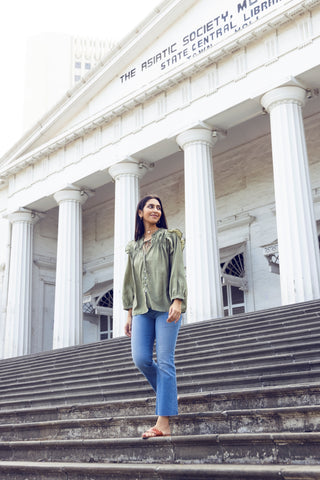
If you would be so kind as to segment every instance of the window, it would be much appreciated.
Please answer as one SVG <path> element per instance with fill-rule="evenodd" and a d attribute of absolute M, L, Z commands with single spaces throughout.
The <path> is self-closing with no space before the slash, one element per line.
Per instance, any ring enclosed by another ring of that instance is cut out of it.
<path fill-rule="evenodd" d="M 98 303 L 98 305 L 104 307 L 113 308 L 113 290 L 111 289 L 105 294 L 101 297 Z"/>
<path fill-rule="evenodd" d="M 242 253 L 235 256 L 230 260 L 221 265 L 222 269 L 225 274 L 240 278 L 242 278 L 245 276 L 244 261 L 243 253 Z"/>
<path fill-rule="evenodd" d="M 222 288 L 223 300 L 224 316 L 227 316 L 245 312 L 245 298 L 244 294 L 245 278 L 244 258 L 244 254 L 242 253 L 236 255 L 226 262 L 221 264 L 222 276 Z"/>
<path fill-rule="evenodd" d="M 80 69 L 81 69 L 81 62 L 75 62 L 75 68 Z"/>
<path fill-rule="evenodd" d="M 100 340 L 109 339 L 113 337 L 113 290 L 111 289 L 103 295 L 100 299 L 98 303 L 98 310 L 101 314 L 100 315 Z"/>
<path fill-rule="evenodd" d="M 112 315 L 101 315 L 100 318 L 100 338 L 101 340 L 108 339 L 112 338 L 113 330 L 113 319 Z"/>
<path fill-rule="evenodd" d="M 81 76 L 79 75 L 75 75 L 74 77 L 74 81 L 77 82 L 79 82 L 81 80 Z"/>
<path fill-rule="evenodd" d="M 240 288 L 235 286 L 227 284 L 229 285 L 222 285 L 224 316 L 227 316 L 245 312 L 244 292 L 239 289 Z"/>
<path fill-rule="evenodd" d="M 90 70 L 91 68 L 91 63 L 85 63 L 85 68 L 86 70 Z"/>

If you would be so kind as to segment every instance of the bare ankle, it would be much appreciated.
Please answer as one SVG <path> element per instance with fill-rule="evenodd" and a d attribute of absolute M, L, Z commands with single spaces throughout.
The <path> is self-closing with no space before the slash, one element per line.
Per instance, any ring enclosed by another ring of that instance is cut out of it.
<path fill-rule="evenodd" d="M 157 428 L 165 433 L 169 433 L 170 432 L 169 417 L 163 416 L 159 416 L 157 420 L 156 427 Z"/>

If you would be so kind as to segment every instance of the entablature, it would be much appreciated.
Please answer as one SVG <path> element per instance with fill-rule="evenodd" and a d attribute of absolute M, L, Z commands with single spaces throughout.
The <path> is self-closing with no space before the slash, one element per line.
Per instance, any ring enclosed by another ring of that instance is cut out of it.
<path fill-rule="evenodd" d="M 142 86 L 129 94 L 70 128 L 27 153 L 21 155 L 17 158 L 15 153 L 10 156 L 0 168 L 0 182 L 22 170 L 53 154 L 60 149 L 64 150 L 70 144 L 80 140 L 84 140 L 94 132 L 117 121 L 133 110 L 155 99 L 161 94 L 179 86 L 189 78 L 196 76 L 200 72 L 207 71 L 208 68 L 242 48 L 246 47 L 268 33 L 290 22 L 320 4 L 320 0 L 289 0 L 283 4 L 279 4 L 277 9 L 273 10 L 261 19 L 247 26 L 244 30 L 221 41 L 211 48 L 197 55 L 186 62 L 178 65 L 146 85 Z M 31 146 L 30 139 L 34 142 L 36 138 L 40 138 L 66 110 L 69 102 L 70 106 L 75 100 L 75 96 L 80 99 L 82 90 L 79 88 L 71 94 L 69 99 L 63 107 L 48 118 L 30 137 L 25 143 L 21 145 L 20 151 Z M 89 84 L 93 85 L 95 81 L 100 83 L 104 71 L 110 67 L 107 63 L 83 87 L 83 92 L 87 90 Z M 133 122 L 132 132 L 127 131 L 126 135 L 146 126 L 140 119 L 140 127 Z M 214 93 L 216 87 L 207 89 L 210 93 Z M 113 142 L 121 140 L 121 131 L 118 140 L 112 139 Z M 96 145 L 95 152 L 102 146 Z M 219 88 L 223 88 L 223 82 L 220 82 Z M 319 34 L 313 32 L 314 38 Z M 245 76 L 248 71 L 242 72 Z M 113 61 L 111 68 L 115 67 Z M 127 152 L 132 155 L 135 152 Z M 262 61 L 262 66 L 266 63 Z"/>

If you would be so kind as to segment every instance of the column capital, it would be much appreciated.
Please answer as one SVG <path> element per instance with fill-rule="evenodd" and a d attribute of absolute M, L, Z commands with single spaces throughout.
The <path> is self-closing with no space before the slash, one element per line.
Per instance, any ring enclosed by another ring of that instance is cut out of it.
<path fill-rule="evenodd" d="M 280 104 L 290 104 L 295 103 L 302 107 L 305 103 L 306 96 L 306 92 L 304 88 L 297 86 L 282 86 L 274 89 L 264 94 L 260 101 L 262 106 L 269 112 L 274 107 Z"/>
<path fill-rule="evenodd" d="M 85 203 L 88 197 L 88 194 L 83 190 L 73 187 L 67 187 L 67 188 L 59 191 L 54 194 L 53 196 L 56 202 L 59 204 L 65 201 L 75 201 L 81 204 Z"/>
<path fill-rule="evenodd" d="M 192 143 L 197 143 L 199 142 L 208 144 L 211 147 L 213 147 L 217 141 L 217 137 L 213 137 L 213 131 L 209 129 L 201 128 L 192 128 L 183 132 L 176 137 L 176 141 L 183 150 L 187 144 Z"/>
<path fill-rule="evenodd" d="M 36 223 L 39 219 L 39 216 L 35 213 L 31 211 L 23 210 L 19 210 L 9 214 L 7 217 L 9 221 L 13 224 L 13 223 L 22 222 L 32 224 Z"/>
<path fill-rule="evenodd" d="M 129 160 L 127 160 L 115 164 L 109 167 L 108 171 L 114 180 L 122 176 L 133 176 L 139 179 L 143 177 L 146 172 L 148 168 L 147 165 L 141 162 Z"/>

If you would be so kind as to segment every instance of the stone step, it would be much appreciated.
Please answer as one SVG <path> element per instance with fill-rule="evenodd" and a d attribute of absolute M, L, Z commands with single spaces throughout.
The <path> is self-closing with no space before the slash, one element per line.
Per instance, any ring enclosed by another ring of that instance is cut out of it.
<path fill-rule="evenodd" d="M 69 356 L 74 355 L 79 362 L 85 356 L 85 352 L 91 355 L 93 349 L 103 350 L 103 355 L 113 349 L 117 350 L 119 346 L 123 347 L 126 343 L 129 352 L 129 339 L 123 337 L 107 341 L 98 342 L 98 343 L 56 350 L 42 354 L 34 354 L 27 357 L 20 357 L 12 359 L 7 359 L 0 362 L 0 372 L 7 371 L 12 366 L 17 368 L 20 363 L 25 369 L 26 358 L 28 358 L 29 369 L 32 362 L 38 363 L 42 361 L 47 365 L 51 360 L 58 361 L 60 359 L 64 364 Z M 253 312 L 250 318 L 250 314 L 242 314 L 238 316 L 231 317 L 226 320 L 226 316 L 219 321 L 223 323 L 223 327 L 229 338 L 234 328 L 238 332 L 241 325 L 240 319 L 247 322 L 251 319 L 248 328 L 260 331 L 262 327 L 251 321 L 258 316 L 264 318 L 265 314 L 262 310 L 262 312 Z M 195 324 L 182 326 L 179 337 L 183 342 L 187 342 L 189 336 L 191 341 L 194 341 L 195 333 L 199 334 L 200 330 L 206 338 L 210 333 L 207 325 L 214 326 L 215 333 L 219 327 L 219 323 L 217 319 L 216 321 L 200 322 Z M 313 321 L 318 323 L 318 318 L 319 302 L 316 302 L 314 306 L 315 311 Z M 304 326 L 304 322 L 297 318 L 288 317 L 288 321 L 297 323 L 299 325 Z M 274 309 L 275 321 L 279 323 L 281 317 L 278 309 Z M 310 316 L 307 321 L 310 323 Z M 305 312 L 303 316 L 308 316 Z"/>
<path fill-rule="evenodd" d="M 171 419 L 171 430 L 174 436 L 193 435 L 238 433 L 305 432 L 320 432 L 320 406 L 314 406 L 293 407 L 266 409 L 250 409 L 217 411 L 211 412 L 183 413 Z M 47 440 L 51 438 L 58 440 L 89 439 L 118 438 L 133 438 L 140 437 L 142 433 L 156 423 L 156 415 L 134 415 L 133 411 L 130 416 L 105 417 L 80 419 L 50 420 L 40 422 L 10 423 L 0 425 L 0 441 Z"/>
<path fill-rule="evenodd" d="M 2 364 L 1 377 L 8 374 L 12 371 L 18 372 L 27 370 L 27 363 L 29 371 L 33 368 L 39 369 L 44 367 L 53 369 L 71 363 L 85 364 L 89 361 L 108 361 L 111 359 L 120 360 L 130 354 L 130 339 L 121 337 L 114 345 L 114 339 L 101 341 L 97 344 L 89 344 L 84 352 L 82 346 L 78 346 L 79 351 L 74 351 L 74 347 L 60 350 L 60 355 L 54 356 L 52 352 L 45 354 L 38 354 L 38 356 L 29 355 L 24 358 L 24 362 L 11 363 L 11 370 L 6 363 L 2 365 L 3 360 L 0 363 L 0 368 Z M 278 344 L 279 340 L 285 342 L 288 338 L 289 333 L 291 338 L 301 339 L 306 336 L 311 339 L 315 338 L 320 339 L 320 332 L 318 319 L 316 324 L 309 325 L 305 322 L 300 329 L 293 328 L 289 331 L 284 331 L 278 332 L 275 326 L 262 334 L 261 330 L 246 333 L 239 330 L 233 335 L 229 330 L 222 336 L 217 336 L 207 331 L 202 336 L 194 335 L 187 339 L 180 339 L 179 333 L 177 348 L 177 357 L 182 354 L 183 356 L 185 349 L 192 349 L 196 346 L 201 348 L 207 345 L 214 346 L 215 348 L 227 345 L 234 345 L 238 348 L 240 344 L 248 345 L 254 341 L 260 345 L 266 340 L 270 343 L 274 340 Z"/>
<path fill-rule="evenodd" d="M 100 364 L 81 369 L 78 368 L 76 372 L 70 368 L 66 371 L 61 371 L 55 374 L 49 373 L 38 375 L 33 374 L 29 376 L 9 381 L 2 381 L 0 385 L 0 393 L 4 395 L 8 392 L 26 392 L 30 389 L 40 388 L 51 389 L 58 385 L 67 384 L 70 389 L 72 385 L 79 385 L 83 383 L 87 385 L 91 382 L 95 383 L 99 382 L 104 383 L 107 377 L 110 381 L 115 378 L 118 380 L 125 379 L 131 380 L 132 378 L 141 376 L 131 359 L 127 359 L 126 364 L 117 364 L 106 366 Z M 197 356 L 191 361 L 189 358 L 185 360 L 181 359 L 176 360 L 177 374 L 185 377 L 188 373 L 193 374 L 200 370 L 202 373 L 208 370 L 213 371 L 221 369 L 229 369 L 230 373 L 233 370 L 247 368 L 253 365 L 257 368 L 258 366 L 269 367 L 279 364 L 282 365 L 293 363 L 299 368 L 304 362 L 317 361 L 319 354 L 319 347 L 317 343 L 300 346 L 306 348 L 302 351 L 296 350 L 291 353 L 275 354 L 274 350 L 271 355 L 259 356 L 255 356 L 256 351 L 247 351 L 247 356 L 238 358 L 233 356 L 221 359 L 221 355 L 214 355 L 207 351 L 207 357 Z"/>
<path fill-rule="evenodd" d="M 320 405 L 320 384 L 308 385 L 299 385 L 269 387 L 240 390 L 218 391 L 207 393 L 187 394 L 179 396 L 179 413 L 185 413 L 204 412 L 211 411 L 271 409 L 294 407 L 298 405 Z M 82 403 L 66 405 L 46 406 L 27 408 L 1 410 L 0 419 L 0 424 L 62 420 L 95 418 L 140 415 L 153 415 L 155 410 L 155 396 L 151 397 L 109 401 L 93 403 Z"/>
<path fill-rule="evenodd" d="M 302 382 L 311 383 L 320 381 L 320 369 L 316 367 L 319 361 L 304 363 L 302 371 L 297 370 L 297 364 L 280 365 L 270 374 L 268 370 L 263 374 L 258 369 L 259 367 L 231 372 L 227 371 L 213 372 L 206 372 L 192 376 L 178 376 L 178 388 L 179 394 L 238 388 L 242 389 L 285 384 L 297 384 Z M 152 389 L 140 374 L 135 380 L 119 382 L 118 381 L 93 384 L 69 387 L 67 384 L 55 389 L 38 389 L 36 396 L 33 390 L 23 393 L 12 393 L 2 397 L 0 401 L 0 410 L 6 408 L 20 408 L 29 406 L 50 405 L 62 403 L 74 403 L 115 400 L 119 398 L 135 398 L 152 395 Z"/>
<path fill-rule="evenodd" d="M 213 360 L 218 360 L 222 358 L 227 361 L 247 360 L 249 361 L 253 358 L 264 356 L 273 356 L 299 354 L 301 350 L 312 354 L 313 351 L 318 352 L 320 348 L 320 338 L 318 339 L 311 336 L 297 337 L 295 343 L 288 343 L 272 344 L 263 342 L 259 345 L 254 347 L 251 345 L 242 344 L 240 348 L 232 347 L 223 347 L 218 349 L 212 346 L 208 348 L 196 349 L 185 351 L 184 355 L 176 357 L 176 365 L 181 365 L 192 360 L 193 362 L 198 359 L 209 357 Z"/>
<path fill-rule="evenodd" d="M 246 316 L 241 319 L 234 317 L 225 317 L 230 319 L 220 323 L 216 320 L 197 322 L 191 325 L 182 326 L 179 333 L 179 338 L 183 341 L 187 341 L 188 337 L 193 338 L 194 336 L 201 337 L 208 335 L 215 337 L 222 337 L 227 334 L 231 335 L 235 335 L 240 332 L 247 335 L 253 332 L 268 332 L 274 329 L 281 331 L 296 329 L 298 330 L 303 329 L 305 325 L 312 327 L 317 326 L 319 319 L 318 310 L 311 314 L 305 313 L 300 313 L 294 316 L 290 315 L 275 315 L 268 317 L 264 317 L 257 319 Z"/>
<path fill-rule="evenodd" d="M 280 343 L 284 344 L 288 343 L 289 344 L 298 339 L 308 338 L 308 340 L 315 339 L 320 340 L 320 325 L 318 325 L 313 328 L 305 328 L 298 331 L 294 329 L 290 334 L 286 331 L 282 332 L 277 332 L 273 328 L 270 333 L 259 334 L 253 335 L 253 333 L 242 335 L 240 333 L 233 338 L 228 335 L 212 341 L 209 336 L 201 338 L 194 338 L 193 343 L 187 344 L 183 347 L 183 351 L 187 351 L 194 348 L 203 348 L 209 345 L 211 345 L 214 349 L 230 347 L 239 349 L 240 345 L 250 346 L 262 345 L 267 343 L 277 345 Z"/>
<path fill-rule="evenodd" d="M 124 337 L 0 362 L 0 480 L 72 479 L 76 480 L 153 478 L 240 479 L 288 478 L 306 480 L 320 477 L 320 360 L 318 356 L 320 344 L 320 302 L 316 301 L 184 326 L 180 330 L 176 353 L 180 415 L 171 420 L 173 436 L 143 441 L 140 434 L 155 423 L 155 397 L 145 379 L 132 364 L 129 339 Z"/>
<path fill-rule="evenodd" d="M 214 345 L 214 352 L 216 352 L 216 357 L 218 357 L 220 351 L 221 356 L 228 354 L 232 359 L 232 349 L 228 346 L 224 345 L 223 349 L 218 349 L 216 345 Z M 184 355 L 188 355 L 194 359 L 194 355 L 198 360 L 200 357 L 200 352 L 202 353 L 198 346 L 195 350 L 194 345 L 189 353 L 187 348 L 184 351 Z M 264 343 L 269 346 L 270 349 L 285 348 L 286 350 L 291 347 L 287 345 L 283 346 L 280 344 L 274 346 L 270 345 L 266 339 Z M 249 354 L 251 350 L 248 350 L 248 345 L 242 345 L 242 349 L 236 347 L 238 346 L 233 347 L 238 356 L 241 355 L 241 351 L 243 348 L 247 348 L 247 353 Z M 317 340 L 312 345 L 309 340 L 309 345 L 310 355 L 311 357 L 311 349 L 317 349 L 320 342 L 320 340 L 318 344 Z M 65 363 L 64 367 L 59 369 L 59 373 L 64 373 L 64 369 L 68 368 L 69 371 L 73 367 L 66 362 Z M 179 354 L 176 361 L 178 369 L 179 369 L 180 362 L 185 364 L 188 363 L 187 359 L 183 359 L 179 360 Z M 115 363 L 111 364 L 112 365 L 107 366 L 109 361 L 115 361 L 112 359 L 105 360 L 105 369 L 109 368 L 110 369 L 115 367 Z M 21 378 L 17 377 L 19 378 L 15 378 L 15 382 L 21 384 Z M 47 379 L 50 373 L 49 367 L 47 367 L 46 370 L 48 372 L 45 376 Z M 39 380 L 40 372 L 35 371 L 34 374 L 35 376 L 36 374 Z M 313 334 L 308 337 L 314 342 L 314 334 Z M 305 343 L 307 339 L 305 335 L 299 340 L 304 340 Z M 291 337 L 291 342 L 298 340 L 294 337 Z M 293 345 L 295 349 L 297 349 L 297 345 L 295 342 Z M 100 371 L 104 367 L 103 365 L 99 365 Z M 84 375 L 85 371 L 84 372 L 82 368 L 80 373 Z M 258 346 L 254 346 L 255 350 L 259 350 Z M 210 349 L 206 349 L 205 352 L 210 353 Z M 1 383 L 5 386 L 7 384 L 4 382 Z M 79 372 L 79 365 L 77 365 L 77 369 Z M 304 355 L 306 359 L 309 355 Z M 91 359 L 91 366 L 95 365 L 93 364 Z M 212 354 L 212 345 L 211 347 L 211 356 Z M 222 358 L 222 362 L 223 361 L 227 360 Z M 278 339 L 275 343 L 279 343 Z M 105 375 L 105 370 L 102 374 Z M 9 384 L 11 389 L 12 384 Z M 122 368 L 121 364 L 119 368 Z M 91 372 L 94 373 L 92 370 L 91 368 Z M 90 367 L 88 365 L 87 369 Z M 30 369 L 29 372 L 30 375 Z"/>
<path fill-rule="evenodd" d="M 172 464 L 174 465 L 137 463 L 125 464 L 103 463 L 73 463 L 51 462 L 18 462 L 2 461 L 0 465 L 1 480 L 57 480 L 131 480 L 135 479 L 144 480 L 224 480 L 228 479 L 239 480 L 320 480 L 320 467 L 316 465 L 283 465 L 279 464 L 267 465 L 221 464 L 214 465 L 206 464 L 189 465 Z"/>
<path fill-rule="evenodd" d="M 219 319 L 209 320 L 183 325 L 180 330 L 180 338 L 187 338 L 196 334 L 202 336 L 211 332 L 216 335 L 222 335 L 228 332 L 232 333 L 240 331 L 247 333 L 251 331 L 259 331 L 268 330 L 273 327 L 281 329 L 292 328 L 301 329 L 305 323 L 312 325 L 316 325 L 319 318 L 319 306 L 313 312 L 298 312 L 295 314 L 285 312 L 281 314 L 277 312 L 267 315 L 257 315 L 243 314 L 230 317 L 224 317 L 224 319 Z"/>
<path fill-rule="evenodd" d="M 193 372 L 186 370 L 178 370 L 177 375 L 179 392 L 188 392 L 197 391 L 197 388 L 202 388 L 202 391 L 207 391 L 213 388 L 230 386 L 235 385 L 244 387 L 251 386 L 279 384 L 283 381 L 298 382 L 303 377 L 305 381 L 320 381 L 320 359 L 318 360 L 306 360 L 299 362 L 290 362 L 271 365 L 247 366 L 243 368 L 231 369 L 219 364 L 219 368 L 213 368 L 209 365 L 208 370 L 203 370 L 207 367 L 204 363 L 202 370 L 198 368 Z M 55 397 L 63 393 L 65 398 L 86 393 L 100 392 L 111 397 L 114 393 L 126 395 L 134 391 L 136 397 L 141 391 L 145 391 L 146 382 L 143 376 L 136 369 L 136 373 L 120 374 L 116 378 L 105 375 L 105 379 L 94 378 L 88 379 L 84 382 L 70 381 L 60 382 L 55 385 L 51 384 L 37 388 L 37 399 Z M 26 400 L 35 398 L 35 392 L 33 388 L 25 390 L 17 385 L 14 391 L 10 388 L 7 392 L 3 390 L 0 405 L 15 399 Z"/>
<path fill-rule="evenodd" d="M 225 347 L 218 349 L 214 346 L 201 349 L 192 347 L 192 350 L 185 351 L 184 355 L 176 355 L 176 362 L 177 369 L 189 364 L 191 360 L 194 365 L 199 362 L 207 361 L 209 356 L 212 362 L 219 360 L 225 363 L 246 362 L 255 364 L 259 362 L 263 361 L 263 355 L 270 360 L 271 354 L 273 363 L 281 359 L 281 355 L 286 355 L 295 360 L 299 358 L 312 358 L 317 355 L 320 347 L 320 337 L 319 341 L 311 335 L 309 336 L 296 339 L 295 343 L 277 345 L 266 343 L 262 344 L 253 348 L 245 344 L 238 348 Z M 71 364 L 65 364 L 52 369 L 43 367 L 36 370 L 27 370 L 28 361 L 26 364 L 26 368 L 24 372 L 13 376 L 11 372 L 6 375 L 2 374 L 0 377 L 1 383 L 1 388 L 8 386 L 13 389 L 16 385 L 30 384 L 34 381 L 34 385 L 39 384 L 43 381 L 47 384 L 52 383 L 51 379 L 66 379 L 69 375 L 73 378 L 97 375 L 101 372 L 103 376 L 112 374 L 113 369 L 115 374 L 117 369 L 123 370 L 125 365 L 127 371 L 134 371 L 135 368 L 132 362 L 130 351 L 127 356 L 123 357 L 122 361 L 102 357 L 97 364 L 95 360 L 90 359 L 79 370 L 79 364 L 75 362 Z"/>
<path fill-rule="evenodd" d="M 243 352 L 244 358 L 240 352 L 238 356 L 230 355 L 221 362 L 221 355 L 210 354 L 210 351 L 206 351 L 206 357 L 199 356 L 191 362 L 189 358 L 176 361 L 178 374 L 184 372 L 195 370 L 197 365 L 201 365 L 205 362 L 206 366 L 211 365 L 219 366 L 221 363 L 231 369 L 240 368 L 251 364 L 255 365 L 272 364 L 279 362 L 296 362 L 300 359 L 306 360 L 310 360 L 318 357 L 319 348 L 317 344 L 307 344 L 302 346 L 307 350 L 299 351 L 297 347 L 293 349 L 293 353 L 281 353 L 273 348 L 270 353 L 267 348 L 262 353 L 268 353 L 273 356 L 266 356 L 256 357 L 257 353 L 260 353 L 259 349 L 251 351 Z M 67 375 L 64 371 L 58 372 L 54 375 L 48 373 L 37 376 L 33 375 L 17 379 L 13 382 L 1 382 L 1 387 L 3 394 L 5 389 L 9 389 L 13 392 L 16 388 L 23 389 L 45 386 L 46 388 L 51 387 L 60 382 L 65 383 L 68 381 L 72 382 L 90 379 L 93 375 L 103 381 L 106 377 L 111 378 L 115 376 L 119 377 L 119 369 L 123 372 L 124 366 L 126 369 L 126 373 L 130 375 L 137 375 L 137 370 L 131 360 L 127 360 L 127 365 L 109 365 L 108 368 L 100 365 L 93 367 L 84 368 L 75 372 L 69 369 Z"/>
<path fill-rule="evenodd" d="M 163 437 L 146 440 L 139 438 L 61 440 L 10 442 L 0 442 L 0 461 L 28 461 L 106 463 L 111 462 L 128 463 L 141 461 L 145 463 L 183 463 L 187 464 L 204 463 L 219 464 L 223 463 L 270 464 L 276 463 L 281 464 L 320 465 L 320 431 L 309 433 L 265 433 L 198 435 Z"/>
<path fill-rule="evenodd" d="M 317 349 L 320 345 L 320 336 L 315 335 L 315 331 L 310 333 L 308 329 L 303 336 L 291 334 L 290 339 L 271 339 L 267 337 L 260 341 L 255 338 L 238 340 L 235 342 L 224 342 L 222 346 L 217 344 L 206 343 L 200 347 L 197 340 L 189 347 L 186 346 L 182 354 L 176 354 L 176 363 L 187 361 L 186 355 L 192 357 L 194 362 L 202 354 L 221 355 L 232 356 L 233 352 L 238 356 L 248 354 L 254 351 L 258 351 L 262 348 L 268 347 L 269 351 L 280 349 L 295 351 L 298 344 L 302 348 L 304 343 L 308 343 L 310 349 Z M 29 356 L 25 360 L 25 367 L 24 376 L 41 375 L 41 372 L 46 372 L 46 375 L 52 374 L 57 367 L 57 372 L 64 372 L 67 370 L 77 369 L 79 372 L 79 366 L 84 365 L 86 369 L 94 365 L 97 360 L 91 356 L 90 360 L 82 359 L 76 359 L 71 363 L 65 360 L 63 365 L 55 366 L 54 364 L 50 370 L 50 365 L 44 366 L 39 370 L 27 369 L 29 362 Z M 112 368 L 120 364 L 119 355 L 112 357 L 103 356 L 98 359 L 99 368 Z M 14 378 L 18 383 L 23 376 L 9 372 L 5 375 L 3 373 L 0 377 L 3 383 L 7 378 Z M 122 360 L 126 362 L 131 361 L 130 356 L 130 347 L 125 355 L 121 354 Z M 255 341 L 255 345 L 251 344 Z"/>
<path fill-rule="evenodd" d="M 273 363 L 283 360 L 310 358 L 309 359 L 318 357 L 320 342 L 304 342 L 295 344 L 291 346 L 283 345 L 285 346 L 259 348 L 244 350 L 233 352 L 221 352 L 215 353 L 213 349 L 199 350 L 194 350 L 183 356 L 176 358 L 176 365 L 178 370 L 189 366 L 191 361 L 194 366 L 198 362 L 217 362 L 230 363 L 230 365 L 237 364 L 254 363 L 252 364 L 262 363 L 266 360 Z M 93 361 L 88 361 L 86 365 L 80 371 L 78 365 L 73 366 L 69 366 L 66 373 L 66 366 L 51 371 L 45 369 L 27 373 L 12 378 L 11 375 L 0 377 L 1 383 L 0 388 L 28 385 L 33 386 L 39 385 L 44 382 L 46 384 L 50 383 L 54 380 L 73 378 L 89 378 L 94 375 L 99 376 L 114 375 L 118 375 L 118 370 L 123 371 L 125 366 L 127 372 L 134 372 L 136 369 L 132 362 L 131 358 L 126 357 L 122 362 L 124 363 L 107 359 L 102 360 L 97 363 Z"/>

